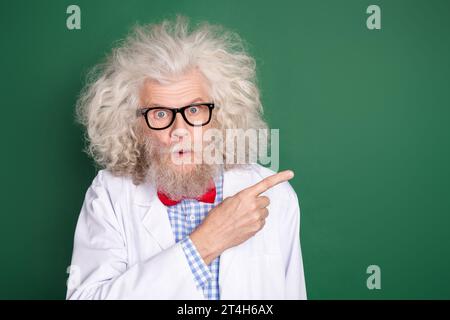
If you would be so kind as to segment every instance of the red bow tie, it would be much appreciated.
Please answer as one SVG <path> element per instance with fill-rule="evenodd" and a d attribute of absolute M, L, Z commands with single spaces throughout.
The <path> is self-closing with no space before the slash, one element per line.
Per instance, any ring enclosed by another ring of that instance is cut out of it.
<path fill-rule="evenodd" d="M 195 198 L 196 200 L 207 203 L 214 203 L 216 195 L 216 188 L 214 187 L 199 197 Z M 160 191 L 157 191 L 157 193 L 158 197 L 163 204 L 167 206 L 172 206 L 177 204 L 182 200 L 174 200 L 168 197 L 167 195 Z"/>

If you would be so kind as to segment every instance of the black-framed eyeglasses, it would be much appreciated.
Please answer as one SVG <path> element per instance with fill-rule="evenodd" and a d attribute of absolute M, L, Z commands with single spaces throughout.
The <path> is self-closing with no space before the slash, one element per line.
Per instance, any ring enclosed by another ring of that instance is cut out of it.
<path fill-rule="evenodd" d="M 175 120 L 177 113 L 181 113 L 184 120 L 191 126 L 204 126 L 210 122 L 213 110 L 215 106 L 213 102 L 201 102 L 178 108 L 172 108 L 156 106 L 154 107 L 145 107 L 139 108 L 136 112 L 136 117 L 144 116 L 144 117 L 149 128 L 155 130 L 162 130 L 171 126 Z"/>

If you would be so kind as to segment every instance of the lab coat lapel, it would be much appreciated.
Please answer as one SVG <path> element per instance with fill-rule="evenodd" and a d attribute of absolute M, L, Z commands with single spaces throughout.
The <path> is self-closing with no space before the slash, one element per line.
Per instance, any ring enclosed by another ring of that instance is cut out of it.
<path fill-rule="evenodd" d="M 161 248 L 163 250 L 175 244 L 175 240 L 168 216 L 167 208 L 163 205 L 157 196 L 155 188 L 149 183 L 145 183 L 136 187 L 135 192 L 135 204 L 140 207 L 140 214 L 144 228 L 148 231 Z"/>
<path fill-rule="evenodd" d="M 224 172 L 223 189 L 223 199 L 234 195 L 251 184 L 249 173 L 244 170 L 236 170 L 232 169 Z M 229 248 L 222 252 L 220 257 L 219 276 L 219 283 L 221 294 L 227 290 L 227 285 L 232 285 L 232 283 L 228 283 L 226 280 L 231 268 L 232 262 L 235 257 L 236 253 L 239 249 L 239 245 L 234 247 Z"/>

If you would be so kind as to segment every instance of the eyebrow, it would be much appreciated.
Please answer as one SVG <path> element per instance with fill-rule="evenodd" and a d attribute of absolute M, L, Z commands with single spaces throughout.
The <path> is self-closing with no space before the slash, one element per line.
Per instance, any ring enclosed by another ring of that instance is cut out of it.
<path fill-rule="evenodd" d="M 186 106 L 192 104 L 196 102 L 204 100 L 203 99 L 199 97 L 197 98 L 196 98 L 190 102 L 191 103 L 186 104 Z M 169 107 L 158 104 L 149 104 L 149 107 L 156 107 L 169 108 Z"/>

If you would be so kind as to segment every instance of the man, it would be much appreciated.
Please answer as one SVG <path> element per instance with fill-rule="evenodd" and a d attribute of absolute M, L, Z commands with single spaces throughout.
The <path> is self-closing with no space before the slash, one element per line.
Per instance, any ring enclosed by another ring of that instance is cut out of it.
<path fill-rule="evenodd" d="M 86 126 L 89 143 L 88 152 L 104 169 L 100 170 L 87 191 L 77 224 L 67 294 L 67 299 L 306 299 L 306 293 L 299 237 L 300 212 L 296 193 L 287 181 L 293 177 L 293 171 L 275 172 L 255 163 L 240 164 L 229 161 L 205 161 L 208 148 L 205 133 L 219 133 L 232 129 L 260 129 L 266 126 L 261 116 L 262 109 L 256 84 L 254 60 L 245 52 L 238 36 L 206 22 L 190 33 L 186 18 L 178 17 L 177 21 L 139 27 L 115 50 L 83 92 L 77 106 L 78 120 Z M 212 143 L 213 159 L 236 159 L 216 141 Z"/>

